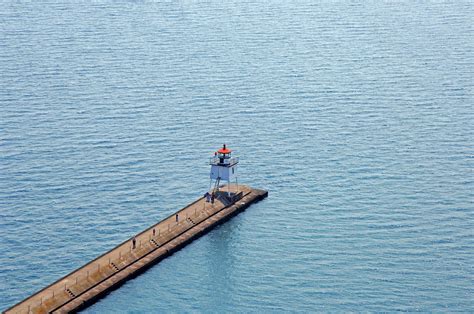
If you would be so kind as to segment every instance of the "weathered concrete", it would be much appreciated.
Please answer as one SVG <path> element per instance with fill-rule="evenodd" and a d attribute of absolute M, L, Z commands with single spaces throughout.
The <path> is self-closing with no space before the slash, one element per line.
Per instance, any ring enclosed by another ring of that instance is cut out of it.
<path fill-rule="evenodd" d="M 51 312 L 60 313 L 77 311 L 89 305 L 119 286 L 129 279 L 134 277 L 165 258 L 207 232 L 217 225 L 226 221 L 252 204 L 264 198 L 268 195 L 267 191 L 255 189 L 245 186 L 239 185 L 239 189 L 242 193 L 242 198 L 232 204 L 227 205 L 216 198 L 214 204 L 206 203 L 204 198 L 200 198 L 186 207 L 131 238 L 104 254 L 41 290 L 5 311 L 5 313 L 46 313 Z M 230 186 L 230 192 L 237 192 L 236 186 Z M 137 241 L 134 249 L 132 241 L 133 237 Z M 178 222 L 176 222 L 176 214 L 178 214 Z"/>

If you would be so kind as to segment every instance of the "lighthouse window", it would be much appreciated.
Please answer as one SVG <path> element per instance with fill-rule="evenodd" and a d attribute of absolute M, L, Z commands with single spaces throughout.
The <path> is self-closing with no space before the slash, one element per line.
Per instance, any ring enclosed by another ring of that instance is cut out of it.
<path fill-rule="evenodd" d="M 234 168 L 232 168 L 232 174 L 234 174 Z"/>

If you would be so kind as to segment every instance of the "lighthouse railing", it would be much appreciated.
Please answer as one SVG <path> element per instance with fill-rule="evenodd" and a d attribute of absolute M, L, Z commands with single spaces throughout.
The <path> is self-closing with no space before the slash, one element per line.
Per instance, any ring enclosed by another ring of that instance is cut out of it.
<path fill-rule="evenodd" d="M 220 165 L 231 166 L 237 164 L 239 161 L 239 157 L 234 157 L 222 160 L 225 162 L 221 163 L 220 160 L 220 158 L 216 157 L 211 157 L 209 161 L 209 165 Z"/>

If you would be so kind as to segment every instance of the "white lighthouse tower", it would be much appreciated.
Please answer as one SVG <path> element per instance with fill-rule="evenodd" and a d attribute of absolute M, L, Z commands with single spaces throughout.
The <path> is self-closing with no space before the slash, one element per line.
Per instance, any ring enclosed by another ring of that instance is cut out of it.
<path fill-rule="evenodd" d="M 231 157 L 232 151 L 226 147 L 225 143 L 222 148 L 218 150 L 210 160 L 211 169 L 210 176 L 210 191 L 212 187 L 212 189 L 212 193 L 216 193 L 219 191 L 220 181 L 227 181 L 228 185 L 228 196 L 231 197 L 230 188 L 231 181 L 235 181 L 236 186 L 238 191 L 237 174 L 236 170 L 239 159 L 236 157 Z M 214 188 L 212 185 L 214 181 Z"/>

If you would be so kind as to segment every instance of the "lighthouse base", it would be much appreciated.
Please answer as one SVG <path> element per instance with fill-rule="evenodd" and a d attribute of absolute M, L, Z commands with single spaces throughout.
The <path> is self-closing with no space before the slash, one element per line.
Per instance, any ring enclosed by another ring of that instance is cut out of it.
<path fill-rule="evenodd" d="M 238 192 L 239 191 L 234 192 L 230 192 L 230 193 L 223 190 L 221 191 L 217 191 L 215 194 L 216 198 L 224 204 L 224 205 L 229 206 L 238 201 L 243 197 L 243 193 L 242 191 Z"/>

